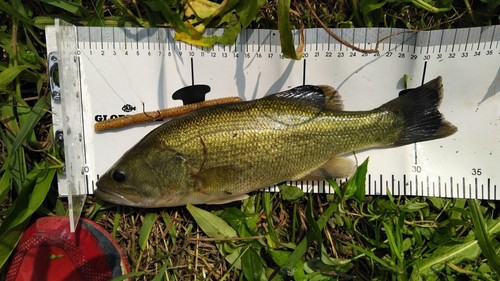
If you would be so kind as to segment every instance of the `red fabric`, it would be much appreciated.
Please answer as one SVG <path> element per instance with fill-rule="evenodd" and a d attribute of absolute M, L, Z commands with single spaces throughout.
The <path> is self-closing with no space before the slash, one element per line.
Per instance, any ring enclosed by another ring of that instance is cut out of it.
<path fill-rule="evenodd" d="M 5 281 L 23 281 L 46 280 L 57 281 L 61 280 L 88 281 L 109 281 L 113 276 L 103 251 L 95 237 L 80 223 L 75 232 L 71 233 L 69 227 L 69 221 L 67 217 L 45 217 L 39 219 L 25 231 L 19 242 Z M 86 220 L 104 233 L 107 238 L 111 239 L 110 235 L 94 223 Z M 116 242 L 110 241 L 116 246 Z"/>

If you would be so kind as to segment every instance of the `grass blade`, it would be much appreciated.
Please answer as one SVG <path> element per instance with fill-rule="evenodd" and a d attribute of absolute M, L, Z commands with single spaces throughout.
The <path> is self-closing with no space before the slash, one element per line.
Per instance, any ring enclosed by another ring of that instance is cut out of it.
<path fill-rule="evenodd" d="M 467 200 L 471 215 L 474 226 L 474 232 L 478 243 L 481 249 L 483 254 L 486 258 L 491 266 L 496 272 L 500 274 L 500 257 L 496 254 L 496 250 L 493 244 L 490 236 L 488 232 L 486 223 L 480 209 L 479 201 L 474 199 Z"/>
<path fill-rule="evenodd" d="M 294 269 L 297 264 L 303 257 L 306 253 L 308 248 L 315 239 L 315 234 L 309 231 L 306 236 L 299 244 L 288 258 L 285 264 L 284 269 L 285 272 L 294 272 Z M 334 212 L 338 210 L 338 205 L 335 203 L 331 203 L 321 216 L 316 222 L 320 232 L 324 227 L 329 218 L 333 215 Z"/>
<path fill-rule="evenodd" d="M 9 171 L 5 171 L 2 175 L 1 179 L 0 180 L 0 202 L 3 202 L 4 199 L 11 187 L 11 174 Z"/>
<path fill-rule="evenodd" d="M 41 0 L 41 2 L 57 7 L 66 11 L 74 15 L 82 17 L 86 17 L 87 15 L 86 11 L 85 10 L 82 5 L 75 2 L 66 1 L 62 0 Z"/>
<path fill-rule="evenodd" d="M 28 224 L 28 221 L 24 221 L 24 222 L 16 226 L 11 228 L 0 236 L 0 268 L 3 268 L 10 256 L 14 250 L 17 244 Z"/>
<path fill-rule="evenodd" d="M 456 243 L 448 246 L 441 246 L 434 251 L 430 257 L 419 260 L 415 263 L 411 277 L 413 281 L 420 276 L 426 280 L 436 280 L 440 273 L 444 269 L 446 261 L 456 264 L 464 260 L 472 260 L 478 257 L 481 252 L 480 248 L 472 233 L 460 243 Z"/>
<path fill-rule="evenodd" d="M 47 112 L 48 108 L 48 95 L 44 95 L 46 96 L 41 97 L 33 107 L 26 118 L 26 122 L 23 122 L 19 132 L 16 137 L 12 145 L 10 153 L 15 153 L 25 140 L 27 140 L 30 135 L 33 134 L 33 130 L 40 120 L 45 112 Z"/>
<path fill-rule="evenodd" d="M 228 224 L 224 220 L 217 216 L 209 212 L 191 205 L 187 205 L 187 209 L 193 217 L 202 230 L 211 238 L 218 238 L 220 239 L 237 237 L 237 232 Z"/>
<path fill-rule="evenodd" d="M 37 167 L 28 174 L 27 179 L 19 195 L 5 220 L 0 227 L 0 236 L 2 235 L 10 229 L 20 224 L 28 219 L 40 206 L 45 199 L 56 171 L 55 169 L 49 169 L 46 167 Z"/>
<path fill-rule="evenodd" d="M 17 66 L 12 66 L 7 68 L 1 72 L 0 73 L 0 90 L 5 89 L 9 84 L 13 82 L 16 77 L 24 70 L 29 68 L 29 66 L 24 65 L 21 65 Z"/>
<path fill-rule="evenodd" d="M 144 3 L 148 6 L 154 11 L 160 12 L 165 19 L 166 19 L 169 24 L 171 24 L 176 31 L 179 32 L 189 33 L 189 32 L 186 26 L 183 22 L 180 16 L 173 11 L 172 10 L 168 5 L 169 4 L 165 1 L 154 1 L 148 0 L 150 1 L 144 1 Z"/>
<path fill-rule="evenodd" d="M 143 271 L 137 271 L 139 272 L 134 272 L 130 273 L 120 276 L 118 276 L 110 280 L 110 281 L 114 281 L 131 280 L 128 278 L 137 277 L 144 275 L 146 273 Z"/>
<path fill-rule="evenodd" d="M 241 257 L 241 265 L 243 272 L 243 274 L 247 280 L 252 281 L 260 281 L 263 269 L 263 266 L 259 254 L 252 247 L 248 247 Z"/>
<path fill-rule="evenodd" d="M 167 266 L 167 265 L 165 262 L 158 271 L 156 275 L 151 281 L 161 281 L 163 280 L 163 276 L 165 273 Z"/>
<path fill-rule="evenodd" d="M 360 202 L 363 201 L 365 195 L 366 175 L 367 174 L 368 158 L 356 169 L 355 174 L 350 178 L 345 187 L 343 193 L 343 199 L 345 200 L 353 197 Z"/>
<path fill-rule="evenodd" d="M 303 198 L 304 194 L 304 192 L 299 188 L 295 186 L 284 185 L 280 185 L 279 187 L 280 193 L 283 199 L 283 200 L 290 201 L 295 201 L 300 199 Z"/>
<path fill-rule="evenodd" d="M 157 217 L 157 213 L 155 212 L 149 212 L 145 215 L 144 220 L 142 226 L 140 230 L 139 239 L 139 245 L 142 251 L 146 249 L 150 233 L 156 221 Z"/>
<path fill-rule="evenodd" d="M 277 6 L 278 16 L 278 27 L 280 35 L 280 39 L 282 51 L 285 57 L 297 60 L 300 59 L 304 48 L 304 42 L 303 29 L 301 29 L 300 40 L 299 45 L 297 51 L 295 49 L 290 18 L 290 0 L 277 0 L 278 8 Z"/>

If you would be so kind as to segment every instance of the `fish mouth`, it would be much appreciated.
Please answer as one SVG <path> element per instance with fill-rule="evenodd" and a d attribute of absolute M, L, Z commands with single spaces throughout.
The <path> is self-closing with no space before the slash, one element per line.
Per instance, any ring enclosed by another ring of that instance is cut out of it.
<path fill-rule="evenodd" d="M 98 199 L 113 203 L 118 205 L 137 206 L 139 205 L 138 202 L 140 198 L 136 196 L 130 196 L 126 197 L 123 195 L 117 192 L 101 186 L 97 186 L 97 189 L 94 190 L 94 194 Z"/>

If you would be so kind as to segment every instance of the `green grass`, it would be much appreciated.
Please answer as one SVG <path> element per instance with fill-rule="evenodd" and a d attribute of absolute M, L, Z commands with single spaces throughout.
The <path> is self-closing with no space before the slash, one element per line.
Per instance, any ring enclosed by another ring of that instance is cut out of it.
<path fill-rule="evenodd" d="M 88 198 L 82 215 L 102 224 L 117 241 L 129 258 L 134 278 L 140 280 L 183 280 L 187 279 L 234 280 L 470 280 L 498 280 L 500 271 L 498 203 L 456 199 L 388 197 L 364 197 L 363 175 L 367 170 L 359 170 L 359 178 L 353 178 L 349 184 L 339 187 L 336 195 L 304 195 L 292 187 L 283 187 L 280 194 L 256 193 L 244 202 L 214 207 L 189 207 L 147 210 L 111 205 Z M 63 168 L 63 155 L 53 138 L 49 102 L 50 92 L 47 85 L 44 27 L 59 18 L 78 25 L 97 25 L 158 27 L 174 27 L 178 33 L 177 38 L 193 43 L 209 45 L 218 42 L 231 42 L 242 28 L 279 28 L 289 57 L 300 56 L 300 46 L 293 46 L 288 30 L 303 27 L 316 27 L 320 23 L 310 14 L 307 1 L 258 1 L 244 4 L 237 1 L 227 1 L 224 6 L 213 5 L 207 10 L 184 9 L 184 1 L 95 1 L 82 3 L 61 0 L 23 3 L 19 0 L 0 1 L 0 101 L 1 135 L 0 152 L 0 278 L 5 271 L 11 253 L 24 229 L 38 216 L 67 215 L 66 200 L 58 198 L 54 178 Z M 499 23 L 500 2 L 496 0 L 467 1 L 427 0 L 386 1 L 368 0 L 309 1 L 319 19 L 330 27 L 388 26 L 425 29 L 479 26 Z M 226 30 L 219 38 L 198 38 L 204 27 L 220 27 Z M 292 11 L 288 19 L 288 8 Z M 187 17 L 191 11 L 195 16 Z"/>

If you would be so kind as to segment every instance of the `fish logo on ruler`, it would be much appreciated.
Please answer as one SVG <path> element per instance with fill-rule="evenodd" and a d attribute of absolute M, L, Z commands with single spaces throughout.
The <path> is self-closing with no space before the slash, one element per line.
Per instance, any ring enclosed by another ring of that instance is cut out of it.
<path fill-rule="evenodd" d="M 182 105 L 182 101 L 171 97 L 174 92 L 190 85 L 209 85 L 211 99 L 236 95 L 248 100 L 306 84 L 334 86 L 343 96 L 345 108 L 349 110 L 368 110 L 394 98 L 406 86 L 414 88 L 438 76 L 443 76 L 444 98 L 440 109 L 449 121 L 458 127 L 459 131 L 449 138 L 384 150 L 373 150 L 357 153 L 358 160 L 370 157 L 367 184 L 367 194 L 392 194 L 465 198 L 500 199 L 498 171 L 496 167 L 500 152 L 500 98 L 498 94 L 500 90 L 500 26 L 416 32 L 400 29 L 331 29 L 345 40 L 361 48 L 370 49 L 382 38 L 377 53 L 367 54 L 355 51 L 335 41 L 322 29 L 308 29 L 305 33 L 305 50 L 301 61 L 293 61 L 282 57 L 278 32 L 271 30 L 245 30 L 234 45 L 206 48 L 198 47 L 173 40 L 173 31 L 168 29 L 121 28 L 105 27 L 77 27 L 80 64 L 85 144 L 86 173 L 89 193 L 93 191 L 97 180 L 122 154 L 159 123 L 147 124 L 108 133 L 93 132 L 94 116 L 104 113 L 118 116 L 124 104 L 142 105 L 151 110 Z M 290 182 L 313 192 L 334 192 L 325 182 Z M 47 41 L 48 52 L 56 50 L 55 43 Z"/>

